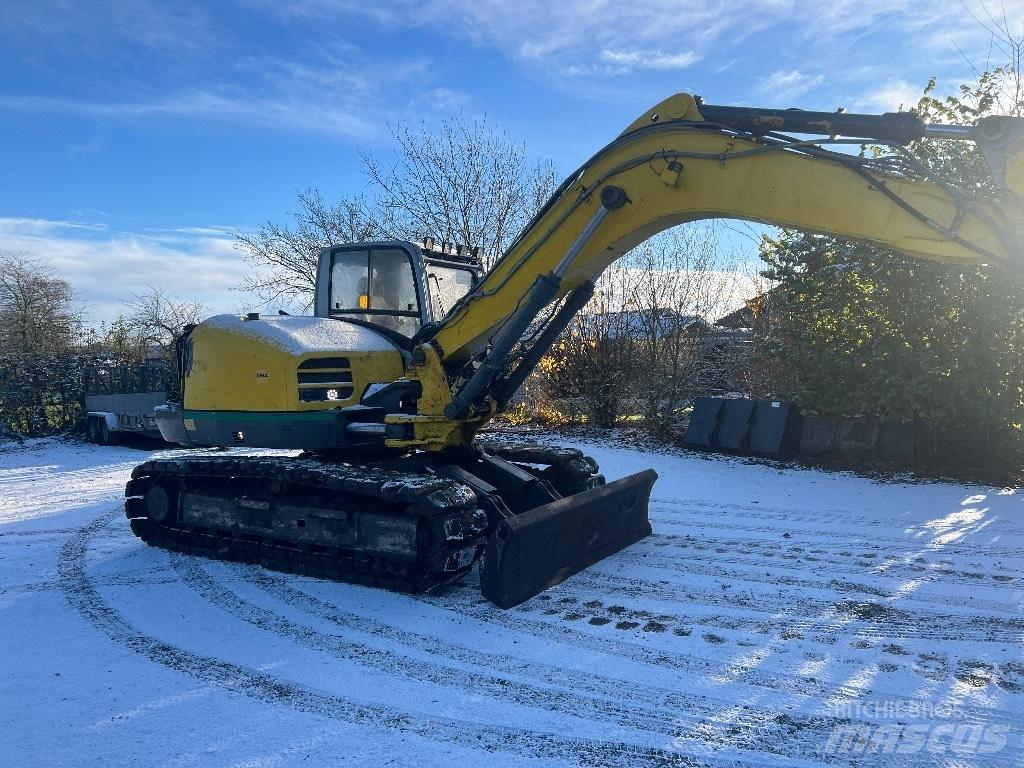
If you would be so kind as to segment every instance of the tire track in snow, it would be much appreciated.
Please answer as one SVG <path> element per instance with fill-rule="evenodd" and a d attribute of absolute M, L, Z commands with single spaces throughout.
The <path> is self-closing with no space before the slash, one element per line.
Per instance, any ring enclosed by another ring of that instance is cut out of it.
<path fill-rule="evenodd" d="M 330 623 L 404 644 L 413 649 L 439 657 L 541 679 L 545 684 L 559 686 L 561 690 L 541 687 L 517 680 L 477 674 L 377 649 L 302 625 L 237 595 L 203 567 L 204 559 L 168 552 L 175 572 L 203 598 L 235 617 L 299 645 L 390 674 L 526 706 L 650 732 L 677 742 L 707 748 L 711 745 L 784 758 L 795 758 L 814 753 L 817 746 L 825 744 L 834 727 L 854 722 L 844 718 L 786 713 L 785 718 L 773 711 L 644 687 L 628 693 L 620 681 L 451 646 L 435 638 L 407 631 L 341 610 L 336 606 L 288 585 L 282 577 L 265 575 L 260 567 L 221 563 L 243 581 L 253 584 L 289 605 Z M 892 756 L 869 758 L 861 764 L 894 765 Z M 595 695 L 591 698 L 581 696 L 574 691 L 583 689 Z M 727 724 L 722 722 L 723 711 L 731 711 Z M 916 758 L 905 758 L 901 764 L 915 764 Z M 832 763 L 832 756 L 818 756 L 826 763 Z"/>
<path fill-rule="evenodd" d="M 522 607 L 508 611 L 494 611 L 490 604 L 466 588 L 449 590 L 441 595 L 421 596 L 417 598 L 431 605 L 530 636 L 544 638 L 564 645 L 664 669 L 676 670 L 722 682 L 741 683 L 770 691 L 776 690 L 800 697 L 820 698 L 834 704 L 855 703 L 868 696 L 889 701 L 904 700 L 904 692 L 892 692 L 845 682 L 836 683 L 810 676 L 761 669 L 759 657 L 726 664 L 721 658 L 714 659 L 597 635 L 530 615 Z M 1019 729 L 1019 719 L 991 709 L 958 704 L 967 720 L 982 723 L 1005 722 Z M 833 659 L 833 663 L 841 663 L 843 659 Z"/>
<path fill-rule="evenodd" d="M 563 621 L 577 621 L 591 614 L 602 620 L 594 623 L 602 625 L 612 622 L 632 622 L 626 629 L 634 629 L 652 620 L 657 625 L 645 632 L 659 632 L 680 630 L 687 635 L 699 629 L 734 632 L 785 640 L 803 639 L 805 634 L 817 642 L 834 647 L 845 631 L 848 640 L 872 640 L 875 645 L 888 640 L 898 640 L 914 645 L 919 638 L 891 637 L 884 629 L 884 619 L 861 618 L 857 612 L 869 613 L 885 606 L 875 602 L 846 600 L 839 603 L 844 611 L 834 611 L 832 616 L 808 617 L 796 612 L 792 608 L 786 613 L 767 616 L 752 616 L 737 612 L 703 613 L 705 605 L 699 597 L 690 592 L 676 596 L 675 607 L 660 603 L 654 605 L 643 600 L 611 599 L 599 580 L 588 583 L 581 579 L 572 598 L 563 598 L 560 603 L 543 612 L 550 616 L 561 613 Z M 918 650 L 934 651 L 943 647 L 926 640 Z M 538 610 L 532 606 L 523 606 L 522 611 Z"/>
<path fill-rule="evenodd" d="M 800 507 L 778 507 L 757 502 L 747 503 L 724 502 L 701 499 L 653 496 L 650 500 L 651 506 L 661 508 L 699 514 L 708 510 L 723 510 L 743 513 L 744 517 L 771 520 L 784 524 L 793 521 L 819 523 L 831 521 L 844 526 L 853 523 L 864 523 L 872 527 L 880 521 L 877 516 L 866 516 L 853 509 L 848 508 Z M 925 513 L 920 510 L 905 510 L 909 513 L 921 516 L 933 515 L 943 517 L 966 508 L 971 509 L 984 505 L 984 501 L 973 502 L 969 504 L 950 501 L 948 507 L 933 513 Z M 1010 532 L 1024 533 L 1024 525 L 1015 525 L 1011 522 Z M 987 545 L 1000 550 L 999 545 Z M 973 547 L 965 547 L 969 551 Z"/>
<path fill-rule="evenodd" d="M 743 594 L 741 590 L 731 589 L 724 595 L 722 589 L 714 590 L 683 584 L 673 585 L 655 576 L 647 578 L 616 575 L 599 565 L 574 577 L 574 585 L 609 595 L 624 595 L 635 600 L 655 598 L 669 603 L 678 602 L 682 596 L 689 602 L 705 605 L 744 609 L 769 616 L 766 620 L 748 620 L 771 624 L 772 617 L 783 616 L 787 627 L 797 627 L 811 631 L 843 619 L 841 612 L 847 613 L 846 620 L 856 621 L 857 633 L 886 639 L 959 640 L 970 636 L 975 642 L 1018 643 L 1024 634 L 1024 619 L 991 617 L 906 610 L 869 601 L 845 601 L 833 602 L 803 595 L 799 599 L 800 617 L 793 614 L 793 596 L 781 588 L 777 594 L 762 592 Z M 879 621 L 859 615 L 863 606 L 868 612 L 876 606 L 882 609 Z"/>
<path fill-rule="evenodd" d="M 817 568 L 801 564 L 795 567 L 777 563 L 762 564 L 746 563 L 736 560 L 723 566 L 717 557 L 710 557 L 703 560 L 693 557 L 685 558 L 648 550 L 626 551 L 616 554 L 616 566 L 626 563 L 641 567 L 655 568 L 661 573 L 681 577 L 699 576 L 717 580 L 761 585 L 790 587 L 802 590 L 833 591 L 840 595 L 859 594 L 868 598 L 888 599 L 894 597 L 891 590 L 880 584 L 868 584 L 837 579 L 835 570 L 827 567 Z M 970 596 L 959 598 L 952 595 L 922 594 L 916 589 L 899 596 L 901 608 L 908 603 L 929 606 L 955 607 L 968 612 L 987 611 L 1009 617 L 1019 616 L 1020 612 L 1012 597 L 1020 591 L 1003 587 L 1007 594 L 1007 600 L 1000 600 Z M 938 582 L 940 586 L 948 581 L 941 573 L 919 574 L 914 580 L 920 585 Z M 854 578 L 863 578 L 866 574 L 862 571 L 850 574 Z M 880 583 L 879 576 L 888 576 L 887 572 L 882 574 L 873 574 Z M 800 574 L 809 574 L 817 578 L 802 578 Z M 766 568 L 772 568 L 776 572 L 766 572 Z"/>
<path fill-rule="evenodd" d="M 889 548 L 860 544 L 859 548 L 871 551 L 855 555 L 851 550 L 859 547 L 846 542 L 836 547 L 837 555 L 825 553 L 820 543 L 804 543 L 780 549 L 776 541 L 771 548 L 747 539 L 714 538 L 702 536 L 654 533 L 642 546 L 642 551 L 650 552 L 669 561 L 692 562 L 696 556 L 703 557 L 710 551 L 713 562 L 754 567 L 799 568 L 816 572 L 845 574 L 862 579 L 865 575 L 907 580 L 925 578 L 939 578 L 948 583 L 963 584 L 975 589 L 981 586 L 988 590 L 1017 592 L 1024 584 L 1024 577 L 1010 572 L 988 573 L 961 571 L 948 567 L 950 560 L 928 561 L 913 547 Z M 622 555 L 632 555 L 634 549 L 626 549 Z M 936 550 L 933 554 L 944 554 L 946 550 Z M 979 563 L 978 568 L 988 567 Z"/>
<path fill-rule="evenodd" d="M 116 489 L 121 489 L 134 464 L 125 463 L 75 470 L 62 470 L 58 467 L 42 467 L 38 473 L 25 473 L 20 470 L 10 470 L 0 471 L 0 479 L 3 483 L 3 493 L 0 497 L 0 518 L 6 523 L 28 520 L 40 513 L 59 508 L 67 510 L 99 503 L 113 497 Z M 59 484 L 55 486 L 52 480 L 59 480 Z"/>
<path fill-rule="evenodd" d="M 241 597 L 208 573 L 196 557 L 170 553 L 172 567 L 184 583 L 207 601 L 232 616 L 269 633 L 304 647 L 357 663 L 372 670 L 399 675 L 408 679 L 467 692 L 525 707 L 535 707 L 572 716 L 584 716 L 593 720 L 670 736 L 675 735 L 673 727 L 674 713 L 666 711 L 643 717 L 601 692 L 592 698 L 575 695 L 564 689 L 542 687 L 504 677 L 479 673 L 442 665 L 423 658 L 413 658 L 325 632 L 299 623 Z"/>
<path fill-rule="evenodd" d="M 92 580 L 94 586 L 102 584 L 112 584 L 115 582 L 105 582 L 104 583 L 103 578 L 96 578 Z M 795 536 L 800 536 L 804 534 L 804 531 L 799 530 L 795 530 L 794 532 Z M 977 550 L 971 549 L 972 554 L 976 554 L 981 550 Z M 64 588 L 68 587 L 66 583 L 61 583 L 61 587 Z M 944 552 L 950 551 L 946 548 L 942 548 L 941 552 L 946 553 Z M 152 638 L 155 642 L 160 642 L 156 638 Z M 268 677 L 267 679 L 272 681 L 276 679 Z M 208 657 L 202 656 L 197 656 L 202 659 Z M 721 666 L 723 663 L 719 660 L 718 664 Z M 862 695 L 864 691 L 860 691 L 858 695 Z M 823 546 L 820 542 L 817 546 Z M 313 689 L 314 694 L 315 693 L 319 693 L 318 692 Z M 254 669 L 249 671 L 256 672 Z M 73 529 L 77 532 L 78 529 Z M 992 722 L 989 719 L 988 722 Z M 257 672 L 257 674 L 262 674 L 260 673 Z M 350 703 L 355 703 L 353 702 L 347 702 Z M 863 546 L 867 546 L 865 545 L 860 545 Z M 84 564 L 83 567 L 84 569 Z M 346 699 L 341 699 L 344 700 Z M 359 705 L 354 705 L 357 706 Z M 600 743 L 602 742 L 597 742 Z"/>
<path fill-rule="evenodd" d="M 128 645 L 153 660 L 163 663 L 169 650 L 181 651 L 154 638 L 149 638 L 134 631 L 115 611 L 108 613 L 103 610 L 103 605 L 92 604 L 80 595 L 87 596 L 90 590 L 96 598 L 101 600 L 90 579 L 84 586 L 82 580 L 88 580 L 84 568 L 85 546 L 91 538 L 101 531 L 103 525 L 93 525 L 91 530 L 82 532 L 87 534 L 83 545 L 76 544 L 75 537 L 65 545 L 64 556 L 61 560 L 61 582 L 71 604 L 77 607 L 86 618 L 91 617 L 99 628 L 104 629 L 114 639 L 126 640 Z M 274 692 L 283 682 L 279 679 L 254 670 L 182 651 L 186 663 L 172 668 L 210 680 L 221 687 L 265 699 L 274 704 L 275 699 L 262 696 L 269 691 Z M 350 721 L 347 709 L 338 710 L 337 697 L 325 697 L 319 692 L 284 681 L 290 697 L 282 698 L 275 703 L 288 703 L 297 697 L 299 701 L 298 709 Z M 707 746 L 703 740 L 723 737 L 708 723 L 702 723 L 700 728 L 693 736 L 682 735 L 677 739 L 680 745 L 692 744 Z M 756 712 L 748 718 L 744 712 L 730 712 L 730 717 L 723 722 L 720 716 L 713 727 L 722 722 L 722 727 L 749 723 L 750 728 L 764 725 L 763 713 Z M 726 741 L 716 741 L 716 746 L 728 746 L 733 749 L 743 749 L 745 745 L 737 744 L 730 727 Z M 363 713 L 366 707 L 341 698 L 344 707 L 355 706 Z M 629 749 L 628 754 L 635 755 L 645 750 L 626 745 Z M 216 664 L 212 673 L 202 667 L 207 661 Z M 479 742 L 475 738 L 462 741 L 470 746 L 476 746 Z M 630 759 L 611 761 L 617 764 L 630 765 Z M 986 712 L 985 720 L 992 723 L 992 712 Z M 668 752 L 673 760 L 680 757 L 676 752 Z M 499 613 L 490 607 L 489 612 L 490 618 Z M 775 736 L 785 741 L 788 734 L 782 733 Z M 499 739 L 506 733 L 506 729 L 498 729 Z M 235 676 L 225 682 L 223 678 L 226 673 Z M 313 694 L 312 706 L 306 693 Z M 624 754 L 613 749 L 612 754 L 619 756 Z M 238 669 L 247 674 L 240 677 L 237 673 Z M 764 760 L 756 760 L 753 764 L 764 764 Z M 69 567 L 76 559 L 77 554 L 78 565 Z M 178 656 L 170 654 L 176 664 Z M 394 717 L 406 717 L 401 712 Z M 680 764 L 694 764 L 683 760 Z M 759 734 L 758 739 L 765 738 L 764 734 Z M 117 516 L 119 509 L 110 515 Z M 69 587 L 80 587 L 77 591 Z M 715 764 L 721 764 L 720 760 L 715 760 Z M 374 714 L 369 720 L 377 719 Z M 370 707 L 377 711 L 380 707 Z M 367 722 L 366 717 L 359 722 Z M 347 713 L 342 717 L 339 712 Z M 80 596 L 76 600 L 74 593 Z M 541 734 L 546 740 L 547 734 Z M 434 721 L 429 721 L 432 728 Z M 416 733 L 426 732 L 422 729 Z M 573 744 L 580 743 L 574 739 Z M 325 703 L 326 709 L 320 705 Z M 596 744 L 607 746 L 601 742 Z"/>
<path fill-rule="evenodd" d="M 52 537 L 65 536 L 77 532 L 78 528 L 71 527 L 67 528 L 41 529 L 36 530 L 10 531 L 0 530 L 0 540 L 5 538 L 38 537 Z"/>
<path fill-rule="evenodd" d="M 647 765 L 696 767 L 746 764 L 735 760 L 707 762 L 673 751 L 627 744 L 566 737 L 520 728 L 489 725 L 443 717 L 429 717 L 397 710 L 387 706 L 364 704 L 329 694 L 244 666 L 191 652 L 139 631 L 100 595 L 87 572 L 85 561 L 91 539 L 120 509 L 105 514 L 82 528 L 67 540 L 61 550 L 58 571 L 62 590 L 69 604 L 83 619 L 119 646 L 139 654 L 153 662 L 228 691 L 241 694 L 269 704 L 287 706 L 300 712 L 359 725 L 405 732 L 430 740 L 452 743 L 469 749 L 502 752 L 586 765 L 631 767 L 642 764 Z"/>
<path fill-rule="evenodd" d="M 757 508 L 739 505 L 707 503 L 693 508 L 679 507 L 668 504 L 655 504 L 653 499 L 650 506 L 651 522 L 661 530 L 679 530 L 685 533 L 695 530 L 716 530 L 743 531 L 762 535 L 767 531 L 787 531 L 796 536 L 835 540 L 837 535 L 863 536 L 865 541 L 895 547 L 908 544 L 906 539 L 865 532 L 878 527 L 878 519 L 857 516 L 853 511 L 845 518 L 837 521 L 837 528 L 803 527 L 805 523 L 820 526 L 824 521 L 817 515 L 797 510 L 776 515 L 768 514 Z M 937 552 L 949 552 L 961 555 L 979 555 L 1015 557 L 1020 553 L 1015 549 L 986 543 L 955 547 L 950 542 L 932 547 L 930 539 L 917 543 L 921 549 Z M 708 511 L 735 512 L 742 513 L 728 519 L 741 519 L 743 522 L 726 522 L 724 518 L 709 518 Z M 1024 535 L 1024 531 L 1010 529 L 1009 534 Z M 926 526 L 925 522 L 912 523 L 919 527 Z M 936 530 L 936 536 L 949 532 Z"/>
<path fill-rule="evenodd" d="M 458 663 L 470 663 L 488 670 L 497 670 L 571 691 L 581 691 L 622 703 L 632 713 L 631 720 L 636 727 L 649 720 L 647 713 L 662 711 L 646 726 L 669 722 L 673 725 L 665 734 L 673 738 L 695 740 L 692 733 L 705 733 L 728 743 L 730 747 L 794 758 L 813 753 L 816 746 L 826 743 L 834 727 L 854 724 L 851 719 L 799 713 L 787 713 L 783 721 L 777 720 L 778 712 L 745 704 L 728 722 L 728 739 L 724 735 L 727 728 L 720 724 L 721 713 L 736 707 L 734 703 L 695 693 L 686 694 L 645 684 L 600 676 L 573 668 L 562 668 L 510 656 L 483 652 L 447 643 L 433 636 L 408 631 L 363 615 L 349 613 L 338 606 L 289 585 L 285 577 L 272 576 L 255 567 L 235 566 L 240 578 L 287 604 L 301 609 L 316 618 L 344 628 L 359 631 Z M 584 703 L 569 712 L 591 716 L 592 710 Z M 891 758 L 882 764 L 891 765 Z M 828 756 L 819 756 L 828 762 Z"/>
<path fill-rule="evenodd" d="M 91 577 L 94 585 L 126 587 L 140 587 L 157 586 L 178 583 L 178 578 L 171 576 L 160 576 L 138 577 L 127 575 L 112 574 L 105 576 Z M 31 593 L 45 591 L 61 591 L 64 587 L 59 578 L 0 587 L 0 594 L 9 593 Z"/>
<path fill-rule="evenodd" d="M 547 609 L 528 603 L 515 610 L 521 613 L 533 613 L 532 620 L 546 622 L 557 620 L 569 623 L 576 622 L 590 614 L 590 624 L 602 627 L 615 626 L 616 633 L 625 631 L 624 637 L 654 637 L 651 632 L 663 632 L 671 628 L 674 634 L 701 636 L 708 642 L 730 642 L 719 635 L 702 633 L 696 629 L 704 627 L 764 635 L 757 652 L 781 650 L 792 641 L 804 641 L 804 636 L 789 625 L 781 632 L 770 633 L 770 627 L 721 615 L 687 617 L 685 621 L 678 615 L 662 614 L 618 604 L 604 605 L 601 592 L 562 598 Z M 847 640 L 856 640 L 848 647 L 857 650 L 853 653 L 836 646 L 837 632 L 844 625 L 837 623 L 808 634 L 810 642 L 834 646 L 827 655 L 817 652 L 803 654 L 808 661 L 827 661 L 834 667 L 864 667 L 863 650 L 870 648 L 883 651 L 888 673 L 901 667 L 932 683 L 947 681 L 952 676 L 959 679 L 980 663 L 975 659 L 947 653 L 943 645 L 905 648 L 897 644 L 877 642 L 866 644 L 863 637 L 847 636 Z M 1024 666 L 1011 654 L 1001 661 L 981 662 L 980 675 L 988 680 L 983 685 L 994 684 L 1008 693 L 1024 693 Z M 873 685 L 870 693 L 874 698 L 901 699 L 902 693 L 888 693 Z M 738 648 L 752 648 L 756 646 L 742 636 L 735 641 Z M 989 709 L 978 709 L 980 722 L 990 718 Z"/>
<path fill-rule="evenodd" d="M 707 741 L 716 741 L 715 745 L 781 758 L 792 758 L 814 753 L 816 745 L 826 743 L 834 727 L 852 722 L 841 718 L 787 714 L 785 718 L 777 719 L 777 713 L 748 706 L 741 707 L 721 701 L 711 702 L 679 696 L 661 711 L 652 710 L 650 697 L 640 701 L 619 698 L 622 689 L 609 694 L 598 687 L 595 698 L 583 697 L 569 690 L 545 688 L 518 680 L 478 674 L 374 648 L 302 625 L 238 596 L 215 579 L 201 565 L 202 561 L 188 555 L 172 554 L 172 566 L 185 582 L 205 599 L 235 617 L 304 647 L 364 665 L 371 669 L 515 704 L 640 730 L 683 743 L 708 747 Z M 305 611 L 318 599 L 290 589 L 282 591 Z M 343 618 L 338 609 L 325 603 L 317 609 L 327 608 L 328 620 Z M 882 759 L 868 758 L 866 764 L 893 765 L 892 756 Z M 524 670 L 530 663 L 519 660 L 510 660 L 513 668 Z M 720 724 L 722 711 L 733 710 L 728 724 Z M 571 670 L 572 685 L 587 675 Z M 235 566 L 238 572 L 255 571 L 259 566 Z M 407 638 L 419 650 L 418 638 Z M 254 575 L 253 580 L 262 586 L 263 580 Z M 458 654 L 471 655 L 458 648 Z"/>

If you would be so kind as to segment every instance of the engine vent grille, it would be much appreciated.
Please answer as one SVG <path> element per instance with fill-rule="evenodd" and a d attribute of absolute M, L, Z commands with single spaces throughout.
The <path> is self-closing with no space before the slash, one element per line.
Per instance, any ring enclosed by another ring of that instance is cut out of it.
<path fill-rule="evenodd" d="M 306 360 L 299 364 L 298 368 L 301 370 L 320 369 L 348 369 L 350 366 L 349 360 L 344 357 L 325 357 L 323 358 L 314 358 Z"/>
<path fill-rule="evenodd" d="M 300 371 L 298 374 L 298 382 L 301 384 L 343 384 L 352 382 L 352 377 L 350 371 L 337 371 L 339 372 L 328 371 L 306 372 Z"/>
<path fill-rule="evenodd" d="M 307 359 L 299 364 L 297 376 L 300 402 L 329 402 L 350 400 L 354 391 L 352 375 L 349 369 L 349 360 L 343 356 Z"/>

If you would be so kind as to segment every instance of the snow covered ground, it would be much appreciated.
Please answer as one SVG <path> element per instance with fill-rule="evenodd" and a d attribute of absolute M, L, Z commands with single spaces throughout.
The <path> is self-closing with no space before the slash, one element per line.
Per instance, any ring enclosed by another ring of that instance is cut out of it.
<path fill-rule="evenodd" d="M 660 474 L 650 506 L 655 535 L 509 613 L 481 601 L 474 577 L 438 596 L 413 597 L 180 556 L 148 548 L 132 536 L 120 508 L 124 482 L 144 451 L 40 441 L 0 452 L 0 760 L 4 766 L 143 765 L 147 766 L 436 765 L 1007 765 L 1024 765 L 1024 497 L 1020 491 L 946 484 L 886 484 L 850 475 L 759 465 L 718 457 L 659 455 L 582 443 L 612 479 L 652 465 Z"/>

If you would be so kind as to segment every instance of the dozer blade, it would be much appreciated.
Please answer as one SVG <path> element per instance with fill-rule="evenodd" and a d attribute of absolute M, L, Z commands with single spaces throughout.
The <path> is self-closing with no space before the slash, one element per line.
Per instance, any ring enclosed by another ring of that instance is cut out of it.
<path fill-rule="evenodd" d="M 649 494 L 658 474 L 649 469 L 623 479 L 549 503 L 502 521 L 487 542 L 480 568 L 481 590 L 484 597 L 502 608 L 511 608 L 606 557 L 651 534 L 648 512 Z"/>

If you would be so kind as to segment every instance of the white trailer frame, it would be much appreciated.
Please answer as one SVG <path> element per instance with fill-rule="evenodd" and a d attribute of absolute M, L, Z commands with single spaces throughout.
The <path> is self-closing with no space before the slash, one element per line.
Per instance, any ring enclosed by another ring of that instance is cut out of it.
<path fill-rule="evenodd" d="M 86 434 L 91 443 L 108 444 L 116 440 L 116 433 L 126 433 L 141 434 L 155 438 L 161 437 L 153 415 L 153 408 L 166 404 L 166 391 L 114 394 L 86 394 L 85 399 Z"/>

